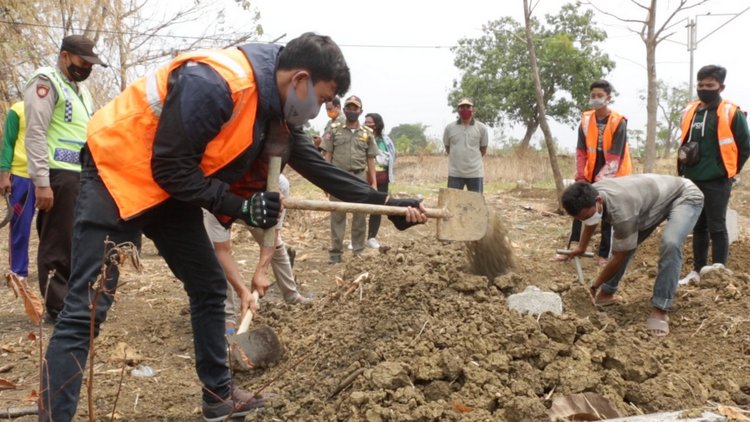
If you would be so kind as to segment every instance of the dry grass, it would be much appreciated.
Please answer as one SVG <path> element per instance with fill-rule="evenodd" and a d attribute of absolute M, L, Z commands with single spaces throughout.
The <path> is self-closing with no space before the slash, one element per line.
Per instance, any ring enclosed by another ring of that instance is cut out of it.
<path fill-rule="evenodd" d="M 485 156 L 484 161 L 484 188 L 486 193 L 495 193 L 509 190 L 519 185 L 543 188 L 554 188 L 554 183 L 548 155 L 542 152 L 531 152 L 522 156 L 512 155 L 496 156 Z M 448 160 L 446 155 L 399 155 L 396 162 L 396 181 L 391 187 L 391 192 L 412 195 L 435 196 L 438 189 L 446 186 L 448 171 Z M 312 199 L 320 199 L 324 198 L 319 189 L 303 179 L 292 170 L 285 170 L 293 185 L 292 196 L 305 197 Z M 572 177 L 574 170 L 574 156 L 559 156 L 558 161 L 563 177 Z"/>

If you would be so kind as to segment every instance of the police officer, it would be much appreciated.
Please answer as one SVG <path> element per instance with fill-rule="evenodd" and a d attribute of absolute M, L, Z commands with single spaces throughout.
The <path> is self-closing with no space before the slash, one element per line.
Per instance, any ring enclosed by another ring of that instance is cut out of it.
<path fill-rule="evenodd" d="M 362 102 L 358 96 L 349 96 L 344 104 L 345 123 L 333 122 L 323 137 L 322 147 L 325 159 L 334 165 L 349 172 L 372 185 L 376 190 L 375 159 L 379 151 L 371 129 L 359 123 L 358 119 L 362 111 Z M 332 265 L 341 262 L 344 235 L 346 230 L 346 213 L 335 212 L 331 214 L 331 245 L 329 261 Z M 354 213 L 352 221 L 351 233 L 353 254 L 356 256 L 361 254 L 365 246 L 366 228 L 366 214 Z M 332 201 L 339 200 L 331 196 Z"/>
<path fill-rule="evenodd" d="M 39 285 L 44 296 L 48 319 L 54 320 L 63 307 L 63 301 L 68 289 L 68 281 L 71 270 L 71 249 L 74 208 L 79 190 L 79 178 L 81 170 L 79 155 L 86 140 L 87 126 L 94 111 L 91 95 L 81 82 L 88 78 L 95 63 L 107 67 L 93 51 L 94 42 L 81 35 L 70 35 L 63 39 L 56 67 L 43 67 L 36 70 L 26 84 L 24 95 L 24 107 L 27 127 L 25 139 L 28 163 L 28 172 L 35 188 L 36 206 L 39 210 L 37 217 L 37 227 L 39 239 L 37 262 Z M 54 271 L 53 277 L 48 280 L 48 275 Z"/>
<path fill-rule="evenodd" d="M 345 117 L 341 109 L 341 100 L 339 96 L 335 96 L 332 100 L 325 103 L 327 115 L 330 120 L 326 124 L 324 131 L 324 137 L 330 137 L 330 129 L 333 123 L 338 123 L 343 126 L 346 122 Z M 313 140 L 316 147 L 320 152 L 323 152 L 321 145 L 323 138 L 314 135 Z"/>

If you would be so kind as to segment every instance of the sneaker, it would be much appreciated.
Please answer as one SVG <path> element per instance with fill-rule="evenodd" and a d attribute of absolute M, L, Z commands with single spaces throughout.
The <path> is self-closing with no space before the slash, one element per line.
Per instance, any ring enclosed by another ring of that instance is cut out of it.
<path fill-rule="evenodd" d="M 699 282 L 701 276 L 696 271 L 692 271 L 684 278 L 679 280 L 678 283 L 680 285 L 686 285 L 690 283 Z M 703 271 L 700 272 L 703 273 Z"/>
<path fill-rule="evenodd" d="M 700 272 L 700 276 L 702 277 L 707 274 L 711 272 L 720 271 L 725 272 L 731 275 L 733 273 L 731 270 L 727 269 L 725 265 L 720 263 L 716 263 L 712 265 L 707 265 L 701 268 Z"/>
<path fill-rule="evenodd" d="M 349 250 L 353 250 L 353 246 L 350 242 L 347 246 L 348 251 Z"/>
<path fill-rule="evenodd" d="M 213 403 L 208 403 L 203 400 L 202 410 L 204 421 L 209 422 L 216 422 L 223 421 L 228 418 L 243 418 L 251 412 L 264 407 L 266 399 L 265 397 L 254 397 L 252 394 L 237 387 L 233 387 L 231 396 L 223 402 Z"/>
<path fill-rule="evenodd" d="M 368 247 L 374 249 L 378 249 L 380 248 L 380 244 L 378 240 L 375 238 L 371 238 L 367 240 L 366 245 Z"/>
<path fill-rule="evenodd" d="M 336 264 L 341 263 L 342 259 L 340 255 L 331 255 L 329 258 L 329 264 L 335 265 Z"/>

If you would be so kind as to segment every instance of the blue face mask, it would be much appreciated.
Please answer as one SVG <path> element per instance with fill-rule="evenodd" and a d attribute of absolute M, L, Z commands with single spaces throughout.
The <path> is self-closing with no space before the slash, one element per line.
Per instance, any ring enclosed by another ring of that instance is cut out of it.
<path fill-rule="evenodd" d="M 312 79 L 308 77 L 307 96 L 302 100 L 299 99 L 296 92 L 296 86 L 293 80 L 288 88 L 284 109 L 284 117 L 287 123 L 293 126 L 297 126 L 304 125 L 307 121 L 316 117 L 321 107 L 317 100 L 314 89 Z"/>

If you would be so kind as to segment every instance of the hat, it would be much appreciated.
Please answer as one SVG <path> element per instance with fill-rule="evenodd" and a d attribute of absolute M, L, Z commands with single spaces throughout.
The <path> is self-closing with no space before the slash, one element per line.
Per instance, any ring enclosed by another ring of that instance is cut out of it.
<path fill-rule="evenodd" d="M 463 97 L 457 105 L 459 107 L 463 105 L 468 105 L 473 107 L 474 106 L 473 101 L 469 98 L 467 97 Z"/>
<path fill-rule="evenodd" d="M 345 106 L 349 104 L 353 104 L 359 107 L 360 108 L 362 108 L 362 102 L 360 98 L 354 95 L 352 95 L 345 100 L 344 106 Z"/>
<path fill-rule="evenodd" d="M 95 45 L 93 41 L 82 35 L 71 35 L 64 38 L 63 39 L 61 47 L 61 51 L 66 51 L 78 55 L 90 64 L 98 64 L 107 67 L 108 65 L 103 62 L 93 50 Z"/>

